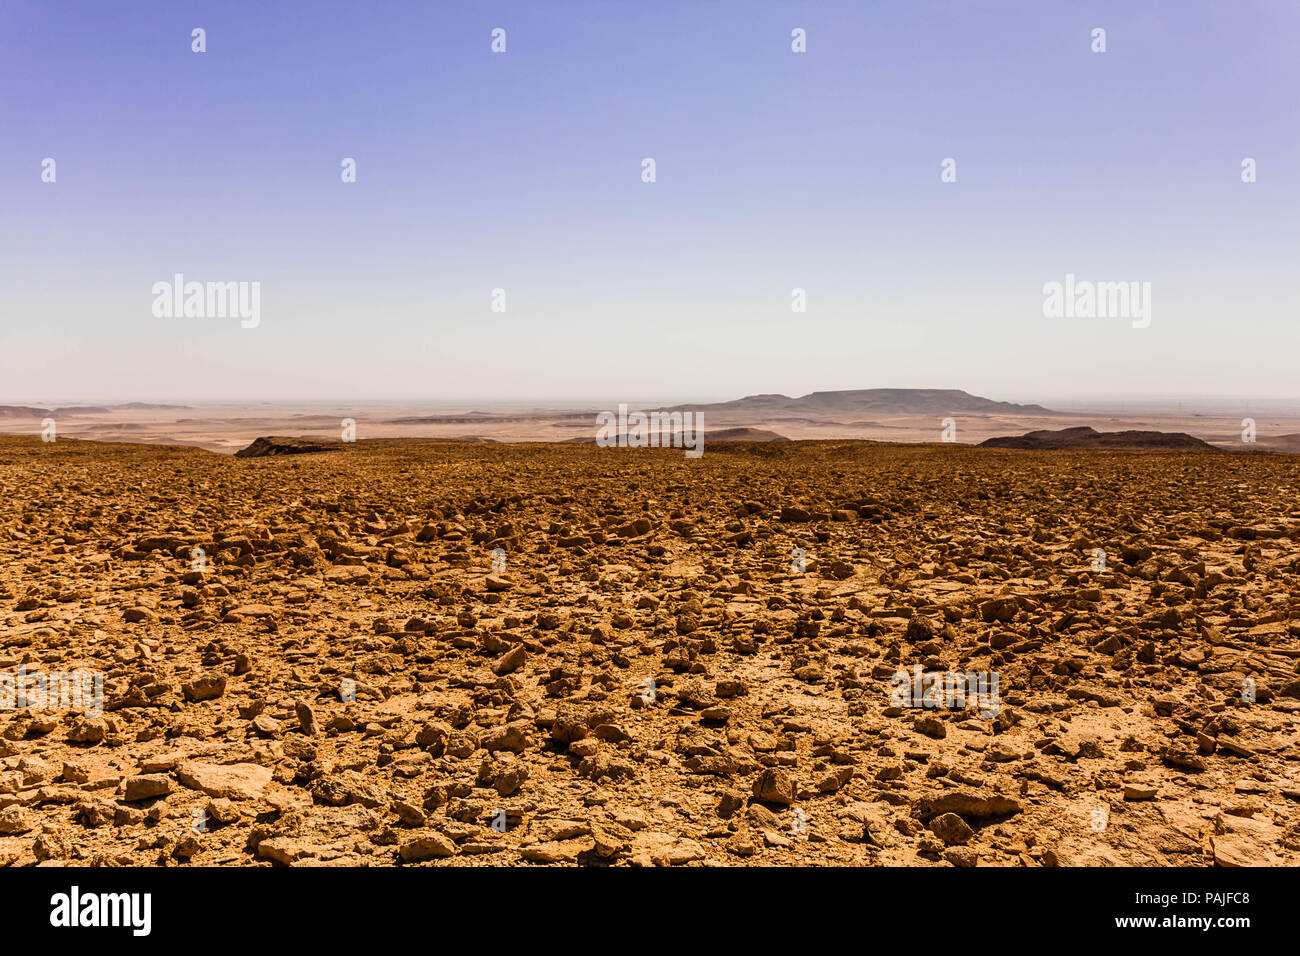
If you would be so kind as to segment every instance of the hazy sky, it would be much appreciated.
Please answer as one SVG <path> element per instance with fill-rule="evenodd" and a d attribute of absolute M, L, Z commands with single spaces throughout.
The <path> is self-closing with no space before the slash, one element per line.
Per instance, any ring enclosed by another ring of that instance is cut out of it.
<path fill-rule="evenodd" d="M 0 401 L 351 399 L 704 399 L 862 387 L 958 387 L 999 399 L 1167 394 L 1300 396 L 1300 5 L 1293 0 L 1068 2 L 815 2 L 333 2 L 206 3 L 3 0 L 0 20 Z M 260 325 L 245 330 L 236 318 L 155 318 L 152 286 L 178 273 L 193 281 L 260 281 Z M 1073 272 L 1079 280 L 1151 282 L 1150 327 L 1121 318 L 1045 318 L 1043 286 Z M 340 182 L 344 157 L 357 160 L 357 183 Z M 1243 158 L 1256 159 L 1258 182 L 1242 183 Z M 791 52 L 792 29 L 806 30 L 807 53 Z M 956 159 L 957 182 L 940 182 L 944 158 Z M 807 312 L 791 311 L 793 288 L 806 289 Z M 491 312 L 492 289 L 506 290 L 506 313 Z M 191 52 L 193 28 L 206 30 L 206 53 Z M 490 51 L 496 27 L 506 30 L 507 53 Z M 1106 53 L 1091 52 L 1095 27 L 1106 29 Z M 642 182 L 643 158 L 655 159 L 657 182 Z M 56 160 L 56 182 L 41 182 L 44 158 Z"/>

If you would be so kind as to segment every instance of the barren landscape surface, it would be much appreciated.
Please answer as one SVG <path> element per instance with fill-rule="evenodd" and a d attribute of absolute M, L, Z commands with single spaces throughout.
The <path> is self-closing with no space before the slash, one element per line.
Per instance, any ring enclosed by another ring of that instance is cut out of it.
<path fill-rule="evenodd" d="M 756 429 L 774 437 L 802 440 L 857 439 L 908 443 L 939 441 L 948 419 L 952 421 L 951 440 L 967 444 L 1034 431 L 1086 426 L 1101 432 L 1138 431 L 1184 432 L 1230 451 L 1251 448 L 1243 439 L 1243 418 L 1256 422 L 1255 450 L 1300 451 L 1300 406 L 1286 402 L 1227 405 L 1205 402 L 1196 414 L 1176 403 L 1067 403 L 1060 409 L 995 401 L 954 389 L 865 389 L 816 393 L 798 399 L 764 394 L 716 404 L 634 403 L 628 407 L 645 411 L 662 409 L 693 410 L 703 415 L 706 442 L 723 439 L 733 429 Z M 356 438 L 434 438 L 482 442 L 593 442 L 598 434 L 597 413 L 617 409 L 617 404 L 494 404 L 446 405 L 406 403 L 317 404 L 245 403 L 180 405 L 137 403 L 110 405 L 28 404 L 0 405 L 0 434 L 41 435 L 47 418 L 54 419 L 57 436 L 100 441 L 187 445 L 230 454 L 267 435 L 302 436 L 339 442 L 345 420 L 354 424 Z"/>
<path fill-rule="evenodd" d="M 103 714 L 22 706 L 0 712 L 0 862 L 138 865 L 546 865 L 1294 865 L 1300 862 L 1300 595 L 1300 465 L 1286 455 L 1025 451 L 841 441 L 719 444 L 694 461 L 679 450 L 368 439 L 325 453 L 242 459 L 191 448 L 0 437 L 0 671 L 33 675 L 84 669 L 103 673 Z M 898 699 L 898 673 L 996 676 L 996 699 Z"/>

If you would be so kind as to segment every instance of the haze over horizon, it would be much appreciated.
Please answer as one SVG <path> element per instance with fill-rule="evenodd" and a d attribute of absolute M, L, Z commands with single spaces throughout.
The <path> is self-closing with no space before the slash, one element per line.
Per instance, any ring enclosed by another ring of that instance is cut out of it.
<path fill-rule="evenodd" d="M 1300 196 L 1299 9 L 1288 3 L 1049 3 L 719 4 L 573 4 L 561 10 L 514 2 L 455 9 L 393 3 L 377 18 L 330 0 L 306 18 L 279 1 L 248 9 L 144 2 L 124 8 L 14 0 L 0 9 L 0 48 L 10 95 L 0 101 L 0 179 L 6 211 L 0 396 L 15 404 L 79 395 L 86 401 L 263 402 L 515 402 L 706 401 L 867 387 L 953 387 L 998 400 L 1049 404 L 1054 394 L 1094 401 L 1219 394 L 1254 400 L 1295 398 L 1297 205 Z M 180 273 L 195 281 L 261 282 L 261 320 L 155 318 L 151 286 Z M 1070 273 L 1088 281 L 1151 282 L 1151 320 L 1044 318 L 1043 286 Z M 1258 161 L 1258 182 L 1241 182 L 1243 156 Z M 491 53 L 491 30 L 507 30 L 507 53 Z M 806 29 L 807 53 L 791 52 L 791 29 Z M 340 182 L 343 158 L 356 158 L 357 182 Z M 944 158 L 956 158 L 957 182 L 939 181 Z M 192 28 L 206 29 L 207 52 L 191 52 Z M 57 160 L 57 182 L 41 182 L 43 158 Z M 1106 29 L 1107 52 L 1091 52 L 1090 32 Z M 642 158 L 656 159 L 656 182 L 641 182 Z M 793 288 L 806 289 L 807 312 L 791 312 Z M 495 288 L 506 290 L 507 312 L 490 311 Z"/>

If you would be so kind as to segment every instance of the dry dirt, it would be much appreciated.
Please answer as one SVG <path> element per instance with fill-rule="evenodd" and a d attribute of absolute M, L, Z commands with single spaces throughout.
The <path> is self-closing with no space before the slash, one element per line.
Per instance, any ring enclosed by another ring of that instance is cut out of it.
<path fill-rule="evenodd" d="M 695 461 L 674 450 L 376 440 L 322 454 L 241 460 L 192 449 L 0 437 L 0 672 L 103 672 L 103 714 L 21 706 L 0 712 L 0 862 L 129 865 L 684 865 L 1294 865 L 1300 862 L 1300 598 L 1300 464 L 1285 455 L 1014 451 L 840 441 L 716 446 Z M 998 675 L 997 706 L 899 706 L 890 677 L 916 668 Z"/>

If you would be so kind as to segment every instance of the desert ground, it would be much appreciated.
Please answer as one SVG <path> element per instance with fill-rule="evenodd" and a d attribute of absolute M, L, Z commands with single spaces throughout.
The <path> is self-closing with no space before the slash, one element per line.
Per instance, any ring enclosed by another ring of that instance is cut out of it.
<path fill-rule="evenodd" d="M 0 860 L 9 865 L 888 865 L 895 866 L 1294 865 L 1300 862 L 1300 464 L 1287 455 L 1036 452 L 851 441 L 723 444 L 690 461 L 679 450 L 364 439 L 327 453 L 244 459 L 193 448 L 0 437 L 0 671 L 102 673 L 102 710 L 13 705 L 0 713 Z M 997 698 L 898 698 L 898 673 L 997 675 Z"/>

